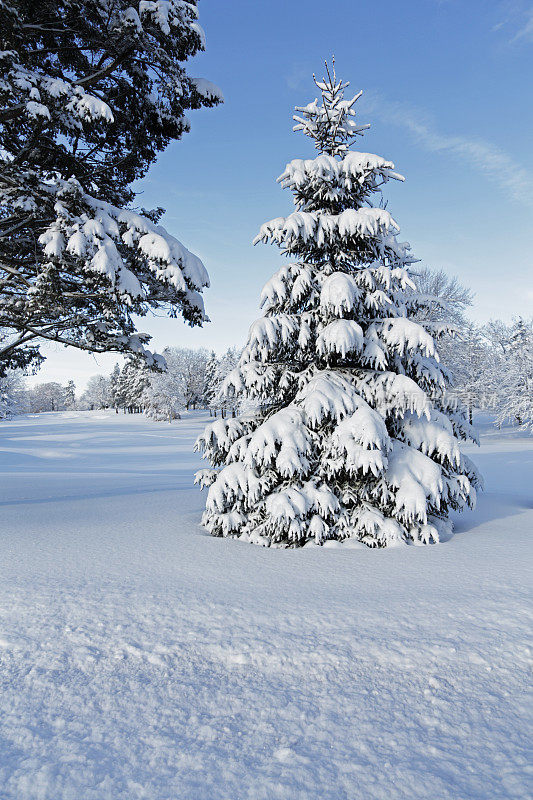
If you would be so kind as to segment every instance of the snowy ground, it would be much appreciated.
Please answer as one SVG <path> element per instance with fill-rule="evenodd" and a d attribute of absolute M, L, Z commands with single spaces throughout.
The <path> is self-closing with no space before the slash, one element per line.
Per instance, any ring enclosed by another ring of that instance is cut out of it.
<path fill-rule="evenodd" d="M 527 727 L 531 716 L 526 697 L 529 574 L 533 520 L 533 438 L 488 430 L 476 458 L 488 485 L 476 512 L 461 516 L 454 538 L 438 546 L 377 551 L 328 549 L 270 550 L 206 536 L 197 525 L 203 498 L 192 486 L 192 473 L 199 463 L 190 446 L 206 417 L 197 414 L 171 426 L 107 413 L 61 413 L 22 418 L 0 425 L 0 800 L 344 800 L 481 800 L 531 797 L 527 783 Z"/>

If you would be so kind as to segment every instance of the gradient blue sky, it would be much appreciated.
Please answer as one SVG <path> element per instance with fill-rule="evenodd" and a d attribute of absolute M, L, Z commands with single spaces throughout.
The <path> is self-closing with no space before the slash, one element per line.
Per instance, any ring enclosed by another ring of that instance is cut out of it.
<path fill-rule="evenodd" d="M 225 94 L 225 106 L 191 113 L 192 132 L 165 151 L 140 185 L 139 205 L 166 207 L 163 225 L 204 260 L 213 282 L 204 299 L 212 322 L 201 329 L 191 329 L 179 320 L 146 318 L 140 328 L 153 334 L 156 349 L 168 344 L 206 347 L 221 351 L 230 345 L 243 345 L 249 325 L 258 315 L 259 290 L 282 261 L 277 248 L 250 244 L 262 222 L 291 211 L 291 195 L 274 182 L 290 158 L 314 156 L 310 140 L 292 132 L 292 108 L 317 96 L 311 73 L 322 75 L 324 58 L 335 55 L 338 75 L 350 81 L 352 91 L 365 90 L 358 103 L 359 121 L 373 125 L 356 147 L 392 159 L 407 182 L 391 182 L 384 188 L 389 208 L 421 262 L 459 276 L 476 294 L 471 316 L 478 322 L 533 313 L 533 100 L 533 3 L 472 0 L 257 0 L 200 0 L 200 21 L 207 34 L 207 51 L 191 63 L 190 73 L 216 82 Z M 80 389 L 90 375 L 111 370 L 116 355 L 94 356 L 53 345 L 45 348 L 48 360 L 32 382 L 74 378 Z"/>

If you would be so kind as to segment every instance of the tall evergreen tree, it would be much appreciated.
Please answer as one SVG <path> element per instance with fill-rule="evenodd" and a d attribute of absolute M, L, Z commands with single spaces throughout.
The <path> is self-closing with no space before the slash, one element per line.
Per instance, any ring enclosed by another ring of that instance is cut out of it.
<path fill-rule="evenodd" d="M 265 315 L 253 324 L 239 365 L 225 381 L 225 392 L 257 401 L 257 412 L 211 423 L 196 443 L 214 467 L 198 474 L 197 481 L 210 486 L 203 523 L 213 535 L 235 536 L 262 545 L 293 546 L 352 538 L 374 547 L 409 540 L 418 543 L 435 542 L 450 510 L 473 504 L 479 479 L 473 466 L 459 450 L 459 439 L 474 438 L 464 410 L 446 396 L 446 382 L 431 334 L 409 317 L 421 303 L 408 269 L 414 260 L 407 243 L 397 241 L 398 225 L 387 210 L 371 201 L 386 181 L 397 176 L 392 162 L 375 155 L 349 151 L 350 143 L 369 126 L 356 124 L 354 105 L 360 95 L 344 100 L 347 85 L 328 72 L 328 77 L 316 83 L 322 98 L 297 109 L 295 129 L 312 138 L 319 155 L 313 159 L 290 161 L 278 181 L 294 193 L 296 211 L 263 224 L 256 241 L 272 242 L 296 260 L 280 269 L 262 290 Z"/>

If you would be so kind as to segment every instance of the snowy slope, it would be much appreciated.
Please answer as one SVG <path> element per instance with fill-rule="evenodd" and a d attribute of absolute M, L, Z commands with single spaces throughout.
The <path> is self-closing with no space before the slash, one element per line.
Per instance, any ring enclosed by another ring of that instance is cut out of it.
<path fill-rule="evenodd" d="M 192 485 L 192 472 L 200 465 L 190 446 L 205 422 L 205 415 L 193 415 L 172 425 L 112 414 L 64 412 L 0 423 L 0 799 L 5 800 L 331 800 L 478 800 L 528 797 L 526 727 L 532 716 L 526 701 L 528 654 L 526 639 L 533 512 L 533 438 L 485 429 L 481 448 L 474 456 L 487 481 L 477 512 L 462 515 L 454 538 L 438 546 L 385 549 L 335 549 L 275 550 L 206 536 L 197 524 L 205 499 Z"/>

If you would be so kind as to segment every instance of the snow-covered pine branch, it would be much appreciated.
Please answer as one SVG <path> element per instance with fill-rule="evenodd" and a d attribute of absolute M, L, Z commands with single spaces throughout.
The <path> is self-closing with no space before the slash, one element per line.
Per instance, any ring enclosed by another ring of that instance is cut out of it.
<path fill-rule="evenodd" d="M 317 84 L 322 98 L 296 110 L 296 128 L 312 138 L 320 154 L 314 159 L 291 161 L 278 180 L 293 192 L 296 211 L 263 224 L 256 241 L 276 243 L 290 258 L 264 287 L 261 298 L 265 314 L 253 324 L 239 363 L 222 384 L 226 396 L 248 402 L 251 408 L 234 419 L 219 419 L 208 426 L 196 444 L 212 466 L 198 474 L 198 482 L 209 487 L 203 523 L 213 535 L 238 537 L 261 545 L 286 547 L 352 538 L 374 547 L 409 541 L 420 543 L 436 542 L 450 512 L 473 504 L 480 481 L 475 469 L 459 448 L 459 440 L 474 437 L 464 407 L 446 394 L 447 382 L 431 333 L 413 318 L 418 293 L 409 266 L 415 261 L 408 243 L 397 240 L 399 227 L 387 210 L 370 201 L 388 178 L 399 178 L 391 161 L 366 153 L 349 152 L 349 145 L 364 128 L 354 122 L 356 98 L 344 100 L 346 84 L 328 72 L 328 77 Z"/>
<path fill-rule="evenodd" d="M 185 110 L 215 105 L 223 100 L 220 91 L 207 80 L 189 76 L 183 63 L 205 47 L 194 0 L 144 0 L 135 6 L 127 0 L 42 0 L 38 4 L 8 0 L 0 4 L 0 25 L 2 32 L 0 111 L 0 371 L 37 362 L 39 341 L 47 339 L 97 352 L 112 350 L 139 353 L 150 365 L 158 362 L 145 347 L 150 337 L 137 331 L 133 316 L 157 309 L 181 315 L 193 326 L 206 320 L 201 293 L 210 282 L 201 261 L 158 223 L 162 210 L 134 212 L 132 182 L 142 177 L 164 147 L 190 129 Z"/>

